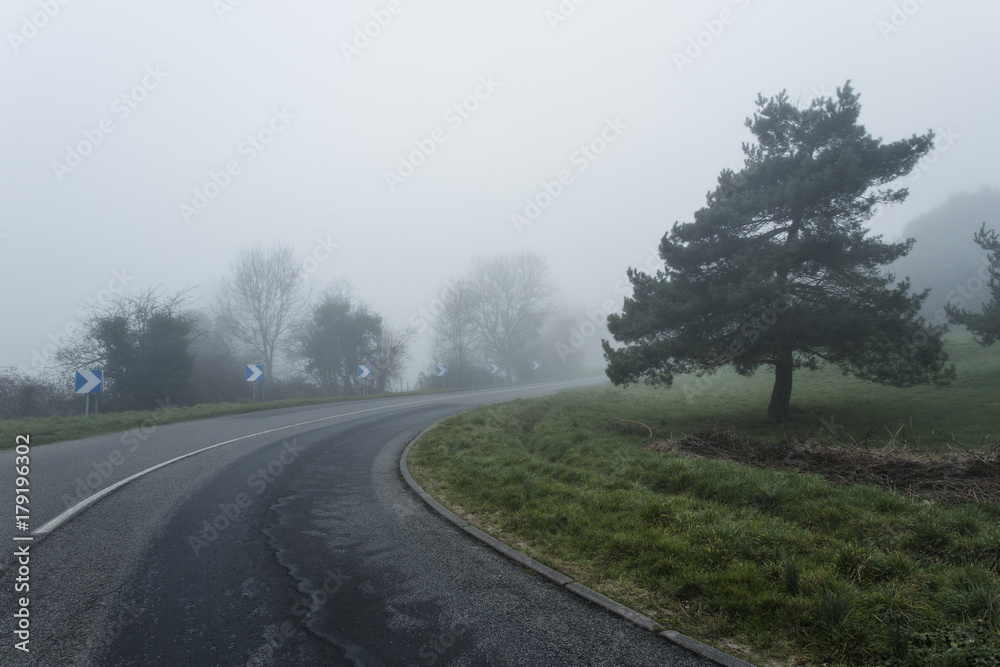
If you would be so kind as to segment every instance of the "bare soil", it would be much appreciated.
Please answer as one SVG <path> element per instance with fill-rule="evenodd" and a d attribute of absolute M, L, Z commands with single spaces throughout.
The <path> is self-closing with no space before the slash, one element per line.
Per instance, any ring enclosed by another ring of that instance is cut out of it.
<path fill-rule="evenodd" d="M 820 475 L 838 485 L 870 484 L 912 497 L 947 503 L 976 502 L 1000 502 L 1000 443 L 972 449 L 962 448 L 941 454 L 915 450 L 895 442 L 877 447 L 828 442 L 815 438 L 788 437 L 776 443 L 761 443 L 732 430 L 714 426 L 683 437 L 653 440 L 657 433 L 650 431 L 651 441 L 644 447 L 655 452 L 674 452 L 682 455 L 729 461 L 761 468 L 798 471 Z M 645 426 L 628 430 L 644 434 Z M 619 422 L 614 429 L 621 431 L 624 425 Z"/>

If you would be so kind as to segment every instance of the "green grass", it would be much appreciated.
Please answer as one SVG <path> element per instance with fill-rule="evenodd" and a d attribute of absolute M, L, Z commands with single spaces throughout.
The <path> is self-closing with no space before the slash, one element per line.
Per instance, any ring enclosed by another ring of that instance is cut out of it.
<path fill-rule="evenodd" d="M 604 398 L 619 405 L 630 405 L 629 416 L 658 430 L 676 433 L 691 433 L 713 422 L 719 422 L 757 440 L 774 442 L 786 435 L 806 436 L 831 432 L 825 424 L 833 424 L 838 439 L 862 441 L 870 432 L 869 440 L 881 440 L 902 428 L 899 440 L 906 438 L 906 445 L 935 449 L 954 445 L 952 439 L 966 446 L 976 446 L 983 436 L 1000 437 L 1000 346 L 982 348 L 964 331 L 950 334 L 946 348 L 957 369 L 958 379 L 947 387 L 922 386 L 904 389 L 878 385 L 843 375 L 834 367 L 816 371 L 800 370 L 795 373 L 791 405 L 793 423 L 778 429 L 763 422 L 774 378 L 766 369 L 747 379 L 727 370 L 701 378 L 686 376 L 677 378 L 673 388 L 632 392 L 608 391 Z"/>
<path fill-rule="evenodd" d="M 410 455 L 411 469 L 428 491 L 481 527 L 548 564 L 672 627 L 758 664 L 1000 665 L 1000 504 L 934 505 L 870 486 L 835 486 L 818 476 L 746 467 L 734 463 L 656 453 L 643 448 L 647 435 L 620 434 L 603 427 L 614 418 L 641 421 L 665 433 L 688 433 L 710 422 L 741 430 L 761 440 L 779 440 L 783 432 L 761 424 L 770 388 L 764 379 L 720 378 L 690 403 L 679 390 L 601 388 L 480 408 L 451 419 L 427 433 Z M 893 416 L 905 421 L 908 444 L 931 448 L 948 443 L 938 432 L 970 444 L 1000 431 L 1000 410 L 997 404 L 998 350 L 979 348 L 957 335 L 950 346 L 960 377 L 950 388 L 893 390 L 854 381 L 835 372 L 798 373 L 793 399 L 800 422 L 787 430 L 816 434 L 819 416 L 843 426 L 838 439 L 862 439 L 874 423 Z"/>

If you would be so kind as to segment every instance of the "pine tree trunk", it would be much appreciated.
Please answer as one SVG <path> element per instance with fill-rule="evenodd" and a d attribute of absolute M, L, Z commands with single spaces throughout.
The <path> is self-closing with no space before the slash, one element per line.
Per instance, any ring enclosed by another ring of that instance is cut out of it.
<path fill-rule="evenodd" d="M 775 381 L 769 405 L 767 411 L 767 422 L 772 423 L 785 423 L 789 421 L 789 409 L 792 386 L 793 372 L 793 363 L 792 352 L 788 350 L 779 353 L 779 357 L 775 365 Z"/>

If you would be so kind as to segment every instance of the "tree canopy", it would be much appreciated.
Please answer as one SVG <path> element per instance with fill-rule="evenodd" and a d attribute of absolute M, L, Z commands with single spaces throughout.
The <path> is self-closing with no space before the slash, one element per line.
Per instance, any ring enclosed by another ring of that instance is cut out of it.
<path fill-rule="evenodd" d="M 106 308 L 95 308 L 86 322 L 80 339 L 58 351 L 57 360 L 67 371 L 91 367 L 103 367 L 110 400 L 116 409 L 153 409 L 173 399 L 184 401 L 194 358 L 189 348 L 197 334 L 194 317 L 186 309 L 186 292 L 180 292 L 168 297 L 162 296 L 155 288 L 136 295 L 120 295 Z"/>
<path fill-rule="evenodd" d="M 324 292 L 297 333 L 298 353 L 304 362 L 307 373 L 329 394 L 353 394 L 360 389 L 357 379 L 357 367 L 363 364 L 371 366 L 371 378 L 367 381 L 369 390 L 376 393 L 387 391 L 402 381 L 412 331 L 394 327 L 366 303 L 353 297 L 348 284 L 342 283 Z"/>
<path fill-rule="evenodd" d="M 354 381 L 357 365 L 371 362 L 382 330 L 382 318 L 361 302 L 357 304 L 345 287 L 326 291 L 312 310 L 309 318 L 298 335 L 300 354 L 306 362 L 306 370 L 328 394 L 348 394 L 355 392 Z"/>
<path fill-rule="evenodd" d="M 989 253 L 988 261 L 989 279 L 988 283 L 991 295 L 991 299 L 983 305 L 981 313 L 972 313 L 962 308 L 962 304 L 949 303 L 945 308 L 951 323 L 966 326 L 977 338 L 977 342 L 983 345 L 992 345 L 1000 336 L 1000 237 L 996 230 L 987 230 L 983 222 L 980 231 L 973 237 L 976 244 Z"/>
<path fill-rule="evenodd" d="M 941 336 L 945 327 L 928 324 L 917 315 L 926 293 L 912 294 L 908 280 L 897 283 L 885 266 L 909 252 L 914 240 L 888 244 L 865 227 L 878 208 L 904 201 L 907 188 L 892 188 L 893 182 L 910 172 L 933 145 L 933 132 L 889 143 L 873 137 L 858 123 L 861 105 L 849 82 L 832 98 L 819 97 L 804 109 L 792 104 L 785 91 L 769 99 L 758 96 L 756 113 L 745 122 L 757 141 L 744 144 L 744 167 L 738 172 L 725 168 L 693 222 L 675 224 L 658 246 L 666 268 L 652 275 L 629 269 L 633 292 L 619 315 L 610 315 L 607 327 L 619 345 L 603 341 L 608 375 L 616 385 L 641 381 L 670 385 L 676 374 L 713 372 L 729 365 L 742 375 L 750 375 L 762 366 L 775 368 L 775 383 L 767 413 L 768 421 L 788 421 L 793 369 L 832 364 L 863 379 L 900 386 L 948 380 L 954 371 L 946 368 Z"/>

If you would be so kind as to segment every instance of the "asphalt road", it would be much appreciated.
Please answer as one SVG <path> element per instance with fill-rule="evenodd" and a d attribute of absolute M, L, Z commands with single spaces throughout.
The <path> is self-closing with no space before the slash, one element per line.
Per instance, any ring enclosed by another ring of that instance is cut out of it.
<path fill-rule="evenodd" d="M 373 400 L 266 412 L 170 425 L 149 425 L 145 430 L 31 448 L 30 531 L 39 531 L 32 541 L 16 541 L 13 517 L 4 522 L 5 555 L 0 580 L 0 665 L 705 665 L 712 664 L 587 603 L 491 551 L 429 510 L 400 479 L 397 460 L 407 443 L 429 424 L 476 405 L 539 395 L 596 383 L 591 380 L 457 394 Z M 13 516 L 15 451 L 0 452 L 0 479 Z M 29 653 L 16 649 L 19 597 L 29 597 Z M 192 452 L 199 452 L 137 477 L 73 514 L 65 510 L 142 471 Z M 28 547 L 27 578 L 14 555 Z M 31 588 L 15 593 L 19 578 Z"/>

